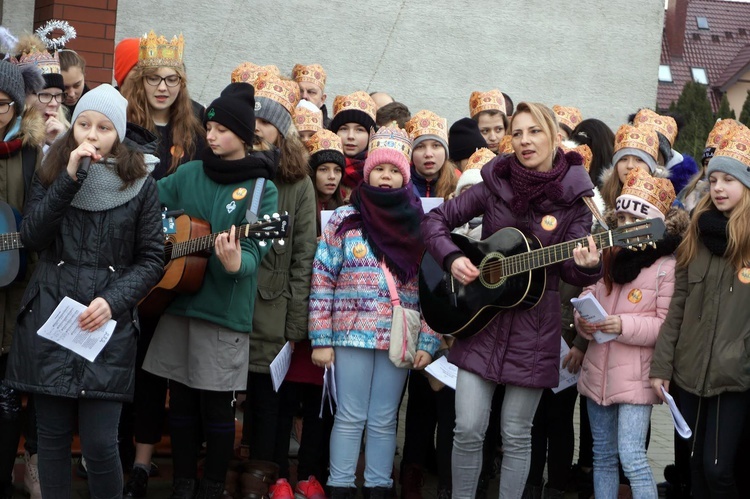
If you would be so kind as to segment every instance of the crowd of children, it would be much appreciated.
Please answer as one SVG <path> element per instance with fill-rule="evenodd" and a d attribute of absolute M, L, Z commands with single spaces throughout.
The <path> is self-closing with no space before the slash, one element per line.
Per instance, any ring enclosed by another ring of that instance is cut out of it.
<path fill-rule="evenodd" d="M 295 64 L 288 77 L 275 65 L 238 64 L 220 95 L 206 107 L 190 99 L 182 36 L 167 39 L 154 33 L 120 41 L 114 54 L 116 88 L 105 84 L 88 89 L 83 57 L 35 35 L 0 38 L 0 200 L 18 215 L 21 256 L 17 277 L 1 289 L 0 418 L 0 498 L 13 496 L 12 471 L 21 434 L 25 435 L 25 486 L 32 499 L 71 497 L 70 442 L 78 433 L 83 454 L 77 470 L 86 475 L 92 498 L 147 497 L 149 477 L 158 472 L 151 458 L 168 422 L 174 468 L 172 498 L 347 499 L 356 495 L 358 461 L 364 455 L 363 496 L 373 499 L 392 497 L 400 474 L 401 499 L 421 499 L 425 470 L 435 465 L 439 499 L 486 497 L 487 480 L 500 470 L 500 498 L 562 498 L 567 490 L 609 499 L 629 491 L 637 498 L 658 498 L 657 481 L 646 457 L 652 407 L 673 395 L 693 431 L 688 446 L 675 442 L 677 470 L 667 486 L 673 497 L 740 497 L 736 463 L 750 406 L 750 317 L 745 306 L 750 294 L 750 129 L 731 119 L 716 122 L 699 163 L 673 149 L 679 130 L 675 118 L 643 108 L 616 130 L 572 107 L 513 101 L 498 89 L 470 94 L 465 117 L 451 124 L 432 109 L 413 112 L 383 92 L 337 95 L 328 116 L 325 69 L 317 64 Z M 544 246 L 580 240 L 565 259 L 540 269 L 547 286 L 532 308 L 516 304 L 496 314 L 476 335 L 455 338 L 437 333 L 420 312 L 420 259 L 426 250 L 457 287 L 491 280 L 490 272 L 456 243 L 456 234 L 480 241 L 511 227 Z M 170 251 L 165 251 L 165 209 L 209 224 L 205 272 L 199 287 L 156 309 L 142 301 L 162 276 Z M 84 304 L 76 325 L 89 332 L 114 321 L 112 337 L 92 361 L 37 333 L 65 296 Z M 644 219 L 662 220 L 666 233 L 654 244 L 632 251 L 614 246 L 600 249 L 590 234 L 619 228 Z M 285 238 L 267 241 L 250 234 L 248 226 L 279 213 L 288 216 Z M 571 307 L 570 298 L 593 295 L 608 315 L 590 323 Z M 422 370 L 444 355 L 457 369 L 455 390 Z M 270 364 L 289 342 L 294 348 L 282 387 L 275 387 Z M 402 469 L 394 470 L 398 412 L 407 393 Z M 296 483 L 290 483 L 289 454 L 291 432 L 300 437 Z M 580 394 L 581 426 L 578 463 L 574 466 L 574 407 Z M 237 393 L 244 393 L 241 439 L 234 448 Z M 578 375 L 577 384 L 556 392 L 562 369 Z M 335 381 L 337 402 L 323 401 L 327 377 Z M 442 198 L 440 206 L 426 212 L 423 198 Z"/>

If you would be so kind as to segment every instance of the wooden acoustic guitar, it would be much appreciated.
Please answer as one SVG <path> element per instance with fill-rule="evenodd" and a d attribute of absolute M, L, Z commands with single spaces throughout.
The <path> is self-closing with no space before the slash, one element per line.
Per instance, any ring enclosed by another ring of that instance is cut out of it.
<path fill-rule="evenodd" d="M 202 285 L 206 267 L 217 236 L 221 234 L 228 234 L 229 230 L 212 233 L 208 222 L 182 215 L 175 220 L 176 233 L 168 235 L 165 244 L 164 253 L 165 273 L 160 281 L 139 304 L 139 313 L 144 316 L 153 317 L 160 315 L 177 294 L 196 293 Z M 260 245 L 265 245 L 267 240 L 281 239 L 287 236 L 289 216 L 274 214 L 273 217 L 267 216 L 256 224 L 246 224 L 236 227 L 236 238 L 241 239 L 249 238 L 261 240 Z"/>
<path fill-rule="evenodd" d="M 0 202 L 0 288 L 4 287 L 10 284 L 20 276 L 25 275 L 26 256 L 24 252 L 20 251 L 23 247 L 18 230 L 22 218 L 19 212 L 5 202 Z"/>
<path fill-rule="evenodd" d="M 485 240 L 479 241 L 456 234 L 451 234 L 452 240 L 480 271 L 479 277 L 465 287 L 449 273 L 445 271 L 429 253 L 425 251 L 420 265 L 419 278 L 419 296 L 421 310 L 428 325 L 437 332 L 460 338 L 470 337 L 483 329 L 498 313 L 510 308 L 531 309 L 541 300 L 546 286 L 546 267 L 573 258 L 573 249 L 579 244 L 588 245 L 587 239 L 583 238 L 544 247 L 535 236 L 528 236 L 514 228 L 503 228 Z M 616 229 L 592 235 L 598 249 L 616 246 L 636 250 L 651 246 L 664 237 L 665 229 L 664 221 L 660 219 L 646 219 Z"/>

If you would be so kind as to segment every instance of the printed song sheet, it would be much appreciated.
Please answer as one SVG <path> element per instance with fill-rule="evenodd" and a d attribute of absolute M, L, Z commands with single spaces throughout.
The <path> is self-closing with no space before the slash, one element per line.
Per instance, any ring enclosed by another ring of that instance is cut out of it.
<path fill-rule="evenodd" d="M 588 294 L 580 298 L 572 298 L 571 303 L 581 316 L 587 321 L 591 323 L 597 323 L 603 321 L 608 315 L 596 298 L 592 294 Z M 605 343 L 615 339 L 619 335 L 607 333 L 597 330 L 593 335 L 598 344 Z"/>
<path fill-rule="evenodd" d="M 458 367 L 448 362 L 447 357 L 443 356 L 428 365 L 425 370 L 439 381 L 455 390 L 456 386 Z"/>
<path fill-rule="evenodd" d="M 557 387 L 552 389 L 553 393 L 557 393 L 571 386 L 576 384 L 579 376 L 578 373 L 574 374 L 570 372 L 567 368 L 562 365 L 564 359 L 570 351 L 570 349 L 564 339 L 562 337 L 561 340 L 560 365 L 559 382 Z"/>
<path fill-rule="evenodd" d="M 68 297 L 65 297 L 42 327 L 38 330 L 37 334 L 60 345 L 93 362 L 112 336 L 117 322 L 111 319 L 103 326 L 92 332 L 81 329 L 78 322 L 79 317 L 88 307 Z"/>
<path fill-rule="evenodd" d="M 278 354 L 270 364 L 270 369 L 274 391 L 277 392 L 285 378 L 290 366 L 293 351 L 291 342 L 287 341 L 287 342 Z"/>

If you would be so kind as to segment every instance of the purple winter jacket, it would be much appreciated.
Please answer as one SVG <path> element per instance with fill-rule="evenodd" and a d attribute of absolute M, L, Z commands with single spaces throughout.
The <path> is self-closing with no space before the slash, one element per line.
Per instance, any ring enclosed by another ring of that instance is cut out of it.
<path fill-rule="evenodd" d="M 561 342 L 561 309 L 558 285 L 560 277 L 571 285 L 584 286 L 595 283 L 602 275 L 602 265 L 597 269 L 579 268 L 572 259 L 547 268 L 547 285 L 545 293 L 537 306 L 529 310 L 507 309 L 498 314 L 483 331 L 469 338 L 456 340 L 448 359 L 459 367 L 494 382 L 534 388 L 550 388 L 558 386 Z M 566 154 L 565 160 L 574 163 L 561 182 L 564 192 L 562 198 L 555 202 L 546 199 L 532 206 L 525 216 L 518 218 L 512 214 L 509 204 L 514 195 L 508 180 L 500 178 L 495 171 L 497 165 L 510 160 L 510 156 L 496 157 L 481 170 L 483 181 L 427 214 L 421 226 L 427 249 L 445 269 L 446 257 L 460 251 L 449 238 L 451 229 L 462 225 L 475 217 L 483 214 L 482 239 L 505 227 L 514 227 L 527 234 L 532 233 L 546 246 L 586 236 L 591 231 L 592 213 L 582 200 L 584 196 L 593 196 L 593 186 L 587 173 L 580 163 L 580 155 Z M 557 221 L 556 227 L 549 231 L 542 228 L 541 221 L 546 215 L 553 215 Z"/>

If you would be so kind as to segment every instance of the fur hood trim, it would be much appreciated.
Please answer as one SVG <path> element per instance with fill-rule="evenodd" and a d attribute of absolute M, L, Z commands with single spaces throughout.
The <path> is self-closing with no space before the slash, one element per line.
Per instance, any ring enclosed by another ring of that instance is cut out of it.
<path fill-rule="evenodd" d="M 22 145 L 25 147 L 29 146 L 34 147 L 41 147 L 45 144 L 46 138 L 46 128 L 43 118 L 35 108 L 29 107 L 23 112 L 21 123 L 21 130 L 17 138 L 22 138 Z"/>

